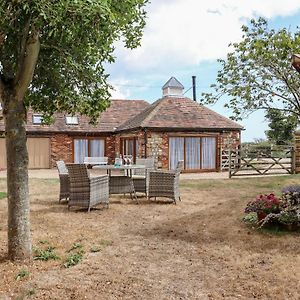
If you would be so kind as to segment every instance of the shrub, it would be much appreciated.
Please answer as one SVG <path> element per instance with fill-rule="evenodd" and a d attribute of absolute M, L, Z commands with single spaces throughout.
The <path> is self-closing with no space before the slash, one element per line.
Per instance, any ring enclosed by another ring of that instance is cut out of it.
<path fill-rule="evenodd" d="M 34 248 L 34 260 L 38 260 L 47 261 L 51 259 L 53 260 L 57 260 L 60 259 L 56 254 L 54 251 L 55 248 L 51 246 L 49 246 L 45 249 Z"/>

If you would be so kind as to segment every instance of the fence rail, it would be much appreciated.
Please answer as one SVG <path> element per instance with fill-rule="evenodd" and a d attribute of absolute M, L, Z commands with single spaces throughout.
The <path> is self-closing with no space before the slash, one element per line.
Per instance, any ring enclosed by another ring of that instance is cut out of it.
<path fill-rule="evenodd" d="M 293 147 L 287 148 L 283 148 L 270 151 L 268 153 L 261 151 L 246 152 L 241 150 L 229 151 L 228 158 L 228 162 L 229 178 L 236 176 L 272 175 L 279 174 L 295 174 L 295 152 Z"/>

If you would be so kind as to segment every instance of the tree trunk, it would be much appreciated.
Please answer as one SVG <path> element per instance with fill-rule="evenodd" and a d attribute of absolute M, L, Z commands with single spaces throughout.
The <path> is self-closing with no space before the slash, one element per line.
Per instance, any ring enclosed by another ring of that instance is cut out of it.
<path fill-rule="evenodd" d="M 4 107 L 4 112 L 6 136 L 7 170 L 8 213 L 8 255 L 11 260 L 23 260 L 31 257 L 31 246 L 30 223 L 29 219 L 30 213 L 28 186 L 28 156 L 26 144 L 26 131 L 25 126 L 26 114 L 26 110 L 22 101 L 16 97 L 15 93 L 11 92 L 7 93 L 5 99 L 8 107 Z"/>

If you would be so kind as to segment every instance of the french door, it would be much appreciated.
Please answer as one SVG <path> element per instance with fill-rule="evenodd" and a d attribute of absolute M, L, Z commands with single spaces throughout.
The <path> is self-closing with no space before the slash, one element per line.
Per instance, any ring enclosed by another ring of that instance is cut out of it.
<path fill-rule="evenodd" d="M 121 138 L 121 154 L 124 155 L 132 155 L 132 156 L 134 160 L 135 161 L 137 157 L 138 153 L 138 146 L 137 139 L 135 138 Z"/>
<path fill-rule="evenodd" d="M 185 170 L 209 170 L 216 169 L 216 147 L 217 145 L 215 137 L 169 137 L 169 169 L 175 169 L 178 161 L 183 159 Z"/>
<path fill-rule="evenodd" d="M 103 139 L 74 139 L 73 146 L 74 144 L 74 162 L 77 163 L 83 163 L 84 159 L 84 157 L 101 157 L 105 156 L 105 140 Z"/>

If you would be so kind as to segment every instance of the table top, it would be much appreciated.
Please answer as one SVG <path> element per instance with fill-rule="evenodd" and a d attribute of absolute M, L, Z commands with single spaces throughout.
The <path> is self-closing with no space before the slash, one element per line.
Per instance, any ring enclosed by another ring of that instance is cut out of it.
<path fill-rule="evenodd" d="M 144 165 L 123 165 L 119 166 L 111 165 L 96 165 L 98 166 L 94 166 L 93 169 L 97 169 L 110 170 L 123 170 L 140 169 L 144 169 L 147 167 Z"/>

